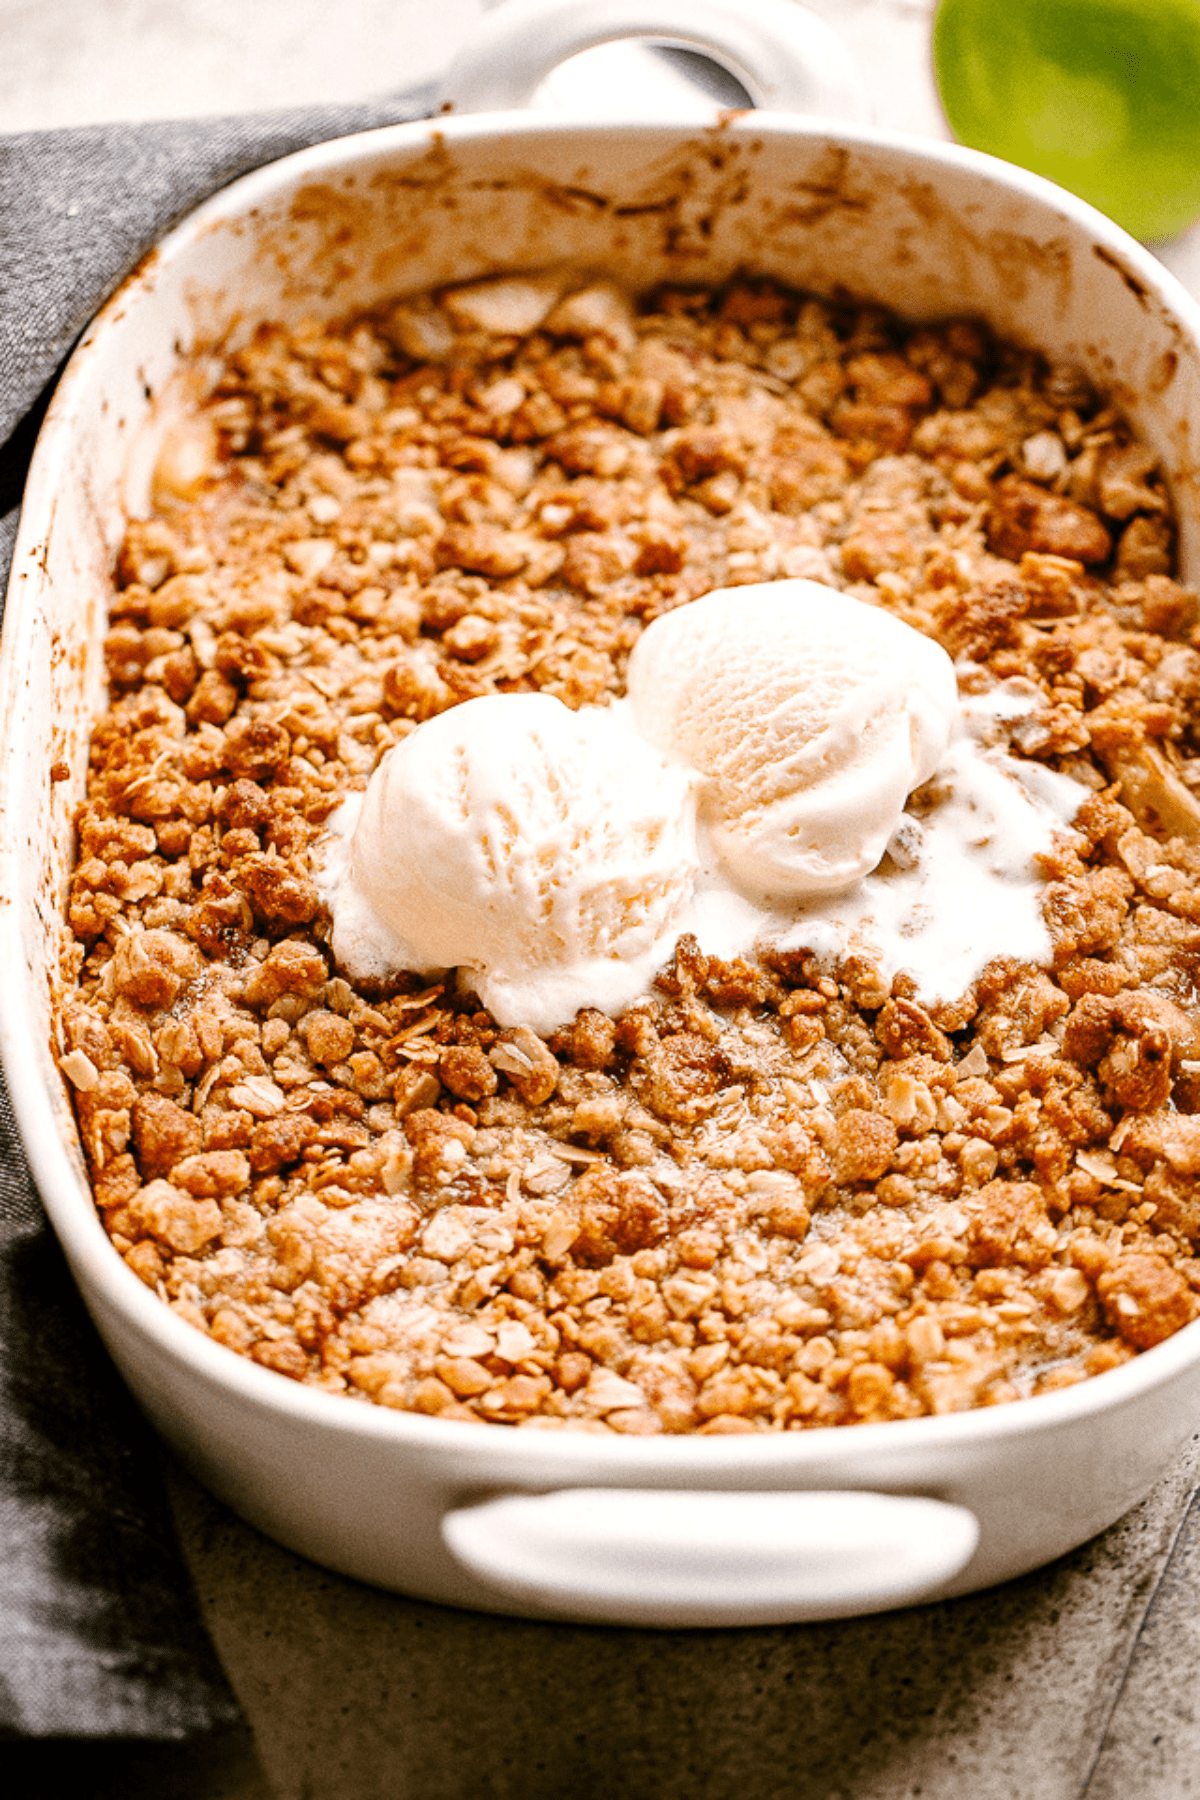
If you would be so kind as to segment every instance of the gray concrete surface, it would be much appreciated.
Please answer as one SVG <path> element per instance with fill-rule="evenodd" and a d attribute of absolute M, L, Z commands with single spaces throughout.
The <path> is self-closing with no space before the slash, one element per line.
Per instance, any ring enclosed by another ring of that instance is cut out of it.
<path fill-rule="evenodd" d="M 181 1536 L 211 1629 L 257 1739 L 194 1747 L 185 1760 L 131 1750 L 122 1768 L 93 1760 L 91 1787 L 74 1779 L 35 1790 L 188 1800 L 643 1800 L 1188 1800 L 1200 1794 L 1200 1513 L 1192 1496 L 1200 1476 L 1199 1439 L 1144 1504 L 1097 1542 L 1022 1582 L 959 1602 L 842 1624 L 728 1633 L 645 1633 L 530 1624 L 461 1614 L 375 1592 L 319 1570 L 265 1541 L 177 1472 L 170 1483 Z M 480 0 L 31 0 L 0 0 L 0 132 L 111 119 L 180 116 L 366 95 L 433 75 L 471 28 Z M 944 136 L 927 60 L 931 0 L 810 0 L 843 33 L 869 81 L 878 123 Z M 1162 251 L 1165 259 L 1200 296 L 1200 230 Z"/>
<path fill-rule="evenodd" d="M 1200 1792 L 1200 1497 L 1193 1495 L 1167 1563 L 1135 1641 L 1114 1707 L 1081 1800 L 1130 1800 L 1130 1796 L 1161 1796 L 1163 1800 L 1190 1800 Z"/>
<path fill-rule="evenodd" d="M 656 1632 L 541 1624 L 463 1613 L 374 1591 L 316 1568 L 262 1539 L 181 1474 L 171 1480 L 177 1524 L 217 1648 L 256 1732 L 260 1756 L 279 1800 L 805 1800 L 1151 1800 L 1191 1796 L 1197 1733 L 1192 1688 L 1200 1668 L 1200 1629 L 1194 1617 L 1200 1541 L 1189 1500 L 1200 1477 L 1200 1436 L 1149 1498 L 1105 1535 L 1043 1571 L 978 1596 L 883 1616 L 828 1624 L 723 1632 Z"/>
<path fill-rule="evenodd" d="M 7 132 L 110 121 L 199 116 L 271 107 L 347 101 L 405 87 L 430 77 L 453 53 L 481 11 L 481 0 L 0 0 L 0 131 Z"/>

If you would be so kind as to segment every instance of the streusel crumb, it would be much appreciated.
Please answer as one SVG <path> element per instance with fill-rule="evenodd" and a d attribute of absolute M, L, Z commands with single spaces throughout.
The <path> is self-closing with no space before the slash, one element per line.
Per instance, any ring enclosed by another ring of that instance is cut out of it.
<path fill-rule="evenodd" d="M 633 1433 L 770 1431 L 953 1411 L 1071 1384 L 1159 1343 L 1200 1311 L 1200 1016 L 1195 997 L 1200 944 L 1200 662 L 1196 596 L 1174 580 L 1172 513 L 1155 457 L 1078 372 L 996 342 L 973 320 L 912 329 L 874 308 L 841 307 L 747 279 L 720 290 L 662 289 L 637 306 L 605 285 L 555 297 L 518 281 L 426 298 L 339 325 L 263 326 L 159 458 L 155 517 L 130 521 L 119 557 L 107 648 L 112 700 L 95 733 L 69 910 L 74 939 L 62 1050 L 101 1214 L 117 1251 L 180 1317 L 288 1378 L 396 1408 L 511 1425 Z M 1013 727 L 1012 751 L 1074 776 L 1092 795 L 1043 871 L 1054 968 L 997 961 L 955 1002 L 930 1004 L 859 956 L 831 968 L 802 953 L 725 964 L 685 937 L 650 995 L 618 1020 L 587 1009 L 550 1038 L 497 1025 L 469 994 L 413 976 L 367 992 L 332 967 L 313 854 L 331 811 L 418 722 L 476 695 L 542 690 L 576 708 L 620 695 L 628 651 L 646 622 L 706 591 L 783 576 L 812 576 L 886 608 L 946 646 L 969 693 L 1014 676 L 1033 684 L 1039 704 Z"/>

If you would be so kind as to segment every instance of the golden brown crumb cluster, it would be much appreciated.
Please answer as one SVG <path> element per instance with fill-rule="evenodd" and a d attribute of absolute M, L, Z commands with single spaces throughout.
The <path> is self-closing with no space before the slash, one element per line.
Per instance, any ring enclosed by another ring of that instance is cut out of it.
<path fill-rule="evenodd" d="M 533 279 L 477 284 L 339 326 L 265 327 L 230 362 L 201 413 L 170 432 L 157 467 L 156 515 L 127 527 L 107 643 L 112 705 L 96 729 L 70 904 L 75 943 L 61 1041 L 99 1206 L 116 1249 L 182 1318 L 274 1371 L 352 1397 L 455 1419 L 639 1433 L 766 1431 L 945 1412 L 1073 1383 L 1162 1340 L 1200 1312 L 1200 1019 L 1194 988 L 1200 949 L 1200 668 L 1195 597 L 1172 579 L 1172 519 L 1155 460 L 1077 373 L 995 342 L 973 321 L 910 329 L 872 308 L 835 308 L 762 282 L 659 291 L 637 307 L 603 284 L 570 293 Z M 927 1005 L 859 958 L 831 968 L 804 954 L 727 965 L 685 938 L 651 996 L 617 1021 L 587 1010 L 550 1039 L 498 1026 L 468 994 L 413 978 L 358 992 L 331 965 L 312 852 L 333 809 L 420 720 L 475 695 L 542 689 L 575 707 L 620 694 L 626 657 L 645 621 L 706 591 L 788 575 L 814 576 L 893 611 L 947 647 L 969 692 L 1018 675 L 1037 687 L 1037 709 L 1012 725 L 1012 749 L 1081 780 L 1092 795 L 1044 871 L 1054 970 L 998 961 L 954 1004 Z"/>

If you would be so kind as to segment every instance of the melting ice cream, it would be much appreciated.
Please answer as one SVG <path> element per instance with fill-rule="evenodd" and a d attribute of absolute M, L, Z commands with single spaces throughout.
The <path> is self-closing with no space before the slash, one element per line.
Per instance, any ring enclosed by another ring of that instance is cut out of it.
<path fill-rule="evenodd" d="M 547 695 L 496 696 L 470 701 L 423 724 L 383 759 L 365 794 L 340 809 L 323 875 L 337 961 L 356 979 L 457 968 L 500 1023 L 548 1031 L 588 1005 L 616 1014 L 642 994 L 684 930 L 725 958 L 764 944 L 808 949 L 832 963 L 852 949 L 867 952 L 889 977 L 905 969 L 926 997 L 956 996 L 998 955 L 1049 961 L 1035 861 L 1073 817 L 1086 791 L 1069 779 L 1010 756 L 999 741 L 1004 721 L 1031 712 L 1039 696 L 1026 684 L 1009 684 L 959 703 L 953 665 L 940 647 L 888 613 L 812 582 L 791 580 L 715 592 L 660 618 L 643 634 L 630 659 L 628 701 L 574 713 Z"/>
<path fill-rule="evenodd" d="M 459 967 L 497 1019 L 549 1031 L 586 1003 L 619 1013 L 641 993 L 672 949 L 694 889 L 697 864 L 693 771 L 667 761 L 608 709 L 571 710 L 549 695 L 479 697 L 423 724 L 383 759 L 357 814 L 344 875 L 335 891 L 333 949 L 338 962 L 359 976 Z"/>
<path fill-rule="evenodd" d="M 627 689 L 637 727 L 662 752 L 702 773 L 701 810 L 715 852 L 733 880 L 750 892 L 782 898 L 843 891 L 878 865 L 910 794 L 934 772 L 947 746 L 957 712 L 957 685 L 952 661 L 940 646 L 891 615 L 812 581 L 787 581 L 714 592 L 657 619 L 640 638 L 630 658 Z"/>

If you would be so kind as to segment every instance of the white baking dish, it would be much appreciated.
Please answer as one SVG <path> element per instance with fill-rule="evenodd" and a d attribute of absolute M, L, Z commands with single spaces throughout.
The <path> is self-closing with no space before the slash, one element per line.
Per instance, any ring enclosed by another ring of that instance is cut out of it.
<path fill-rule="evenodd" d="M 1039 180 L 968 152 L 775 113 L 744 115 L 718 126 L 570 124 L 509 112 L 396 127 L 303 152 L 235 183 L 178 226 L 100 314 L 73 359 L 44 424 L 26 498 L 4 629 L 0 790 L 0 953 L 7 983 L 0 1032 L 13 1104 L 41 1192 L 90 1310 L 117 1363 L 154 1424 L 201 1479 L 260 1529 L 321 1562 L 380 1585 L 459 1605 L 551 1617 L 654 1624 L 743 1624 L 844 1615 L 975 1589 L 1030 1569 L 1094 1535 L 1143 1495 L 1193 1426 L 1200 1400 L 1200 1322 L 1116 1371 L 1044 1397 L 953 1416 L 770 1436 L 630 1439 L 521 1431 L 400 1414 L 298 1386 L 231 1353 L 175 1318 L 126 1267 L 106 1239 L 90 1198 L 70 1107 L 53 1060 L 52 999 L 74 807 L 83 789 L 88 734 L 102 695 L 101 637 L 131 449 L 152 427 L 154 406 L 193 349 L 236 338 L 260 318 L 346 313 L 407 289 L 561 262 L 643 286 L 664 278 L 717 281 L 741 266 L 807 288 L 873 298 L 910 316 L 984 315 L 999 333 L 1082 363 L 1117 397 L 1172 472 L 1185 572 L 1200 573 L 1200 317 L 1192 301 L 1149 255 L 1090 209 Z M 755 71 L 722 46 L 744 81 Z"/>

